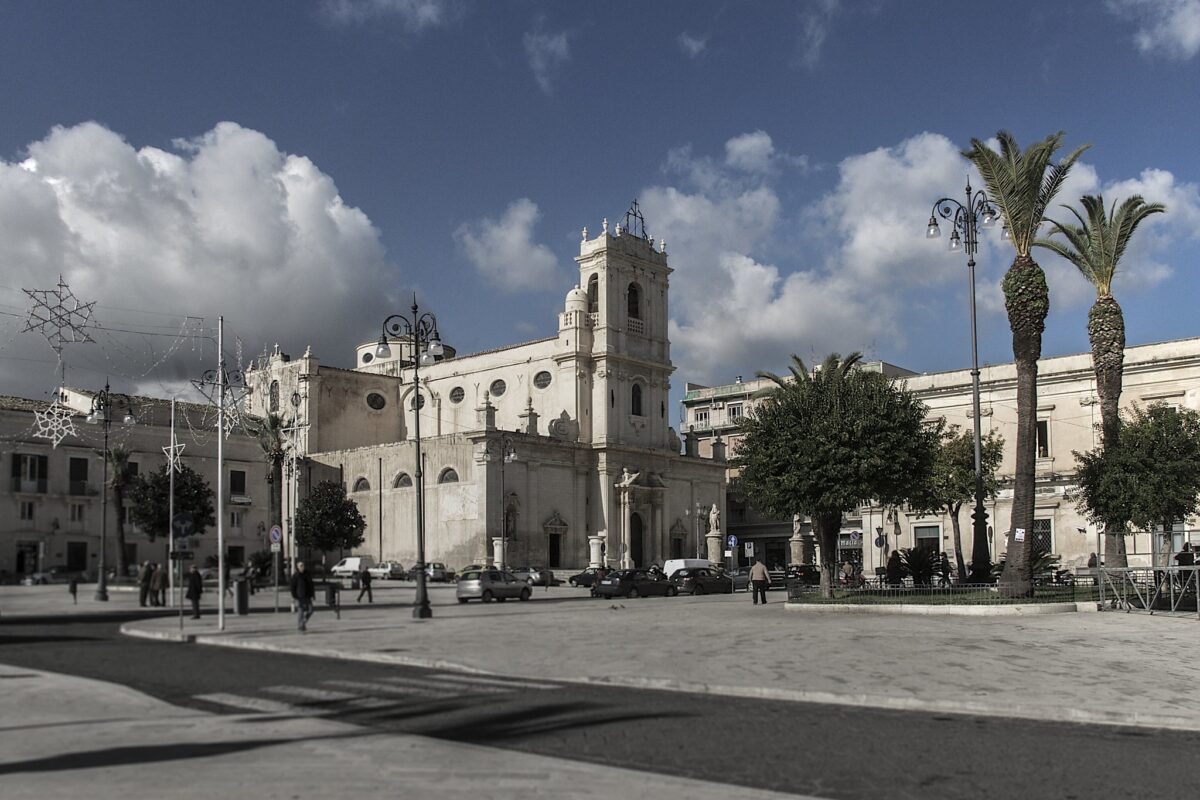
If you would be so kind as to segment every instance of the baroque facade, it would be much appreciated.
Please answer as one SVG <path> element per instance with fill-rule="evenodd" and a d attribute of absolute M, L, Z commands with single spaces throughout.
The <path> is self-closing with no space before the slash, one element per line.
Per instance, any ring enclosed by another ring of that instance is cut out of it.
<path fill-rule="evenodd" d="M 582 236 L 578 258 L 579 284 L 567 293 L 554 337 L 462 356 L 448 345 L 439 356 L 419 361 L 410 336 L 387 337 L 388 352 L 382 356 L 374 337 L 357 347 L 353 369 L 325 366 L 309 351 L 296 360 L 277 350 L 247 373 L 254 415 L 281 414 L 295 425 L 300 497 L 318 480 L 340 480 L 367 520 L 364 544 L 356 552 L 409 564 L 416 560 L 417 483 L 416 444 L 418 417 L 423 459 L 426 560 L 459 568 L 470 563 L 536 564 L 567 569 L 592 565 L 645 566 L 672 557 L 711 551 L 707 519 L 712 506 L 724 507 L 725 464 L 685 452 L 666 415 L 672 366 L 668 334 L 669 267 L 664 246 L 645 234 L 644 225 L 610 232 L 606 221 L 599 237 Z"/>
<path fill-rule="evenodd" d="M 1064 566 L 1085 566 L 1091 554 L 1102 550 L 1097 527 L 1080 514 L 1073 499 L 1074 451 L 1090 451 L 1099 445 L 1099 410 L 1090 353 L 1083 353 L 1039 360 L 1035 524 L 1032 536 L 1061 558 Z M 953 525 L 948 515 L 918 515 L 906 509 L 867 505 L 846 516 L 839 544 L 838 562 L 858 562 L 868 575 L 883 565 L 892 549 L 922 546 L 954 554 Z M 1159 402 L 1200 411 L 1200 337 L 1126 348 L 1121 409 Z M 998 471 L 1001 489 L 987 505 L 994 560 L 1002 555 L 1010 519 L 1016 431 L 1016 375 L 1012 362 L 980 368 L 982 434 L 994 431 L 1005 439 L 1004 457 Z M 699 432 L 701 453 L 718 441 L 736 451 L 738 420 L 754 406 L 755 393 L 772 385 L 766 380 L 741 381 L 714 387 L 685 384 L 684 425 Z M 763 553 L 769 564 L 812 561 L 815 547 L 807 520 L 773 520 L 760 515 L 736 493 L 736 470 L 732 470 L 727 529 Z M 863 363 L 862 368 L 882 371 L 903 382 L 929 407 L 929 416 L 970 431 L 973 426 L 970 370 L 920 374 L 879 361 Z M 1141 531 L 1127 538 L 1130 566 L 1149 566 L 1154 553 L 1178 552 L 1184 541 L 1200 542 L 1199 519 L 1181 520 L 1167 536 Z M 965 503 L 959 514 L 964 559 L 970 561 L 972 502 Z"/>

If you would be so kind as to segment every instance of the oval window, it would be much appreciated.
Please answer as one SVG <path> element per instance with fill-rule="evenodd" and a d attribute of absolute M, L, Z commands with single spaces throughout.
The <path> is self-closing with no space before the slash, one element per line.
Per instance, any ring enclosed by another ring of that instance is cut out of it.
<path fill-rule="evenodd" d="M 450 391 L 449 398 L 452 404 L 456 404 L 461 403 L 465 396 L 464 388 L 460 387 L 455 387 Z"/>
<path fill-rule="evenodd" d="M 551 372 L 546 371 L 541 371 L 534 376 L 534 386 L 539 389 L 545 389 L 551 384 L 552 380 Z"/>
<path fill-rule="evenodd" d="M 423 408 L 425 404 L 425 400 L 424 396 L 419 394 L 413 397 L 412 404 L 413 408 L 418 409 L 418 410 Z"/>
<path fill-rule="evenodd" d="M 369 407 L 375 410 L 382 410 L 386 405 L 386 398 L 381 394 L 377 392 L 372 392 L 367 395 L 366 401 Z"/>
<path fill-rule="evenodd" d="M 494 397 L 502 396 L 506 390 L 506 385 L 505 381 L 501 379 L 497 379 L 490 384 L 489 393 Z"/>
<path fill-rule="evenodd" d="M 363 354 L 361 360 L 364 364 L 370 363 L 374 359 L 374 355 L 368 352 Z"/>

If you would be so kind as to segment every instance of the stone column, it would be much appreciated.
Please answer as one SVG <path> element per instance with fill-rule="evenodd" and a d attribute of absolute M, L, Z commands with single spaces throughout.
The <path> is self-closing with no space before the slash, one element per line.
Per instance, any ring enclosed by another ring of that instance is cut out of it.
<path fill-rule="evenodd" d="M 602 546 L 604 541 L 604 537 L 597 535 L 588 536 L 589 556 L 589 567 L 596 568 L 600 567 L 603 563 Z"/>
<path fill-rule="evenodd" d="M 708 552 L 708 559 L 711 563 L 716 564 L 724 563 L 723 550 L 723 536 L 721 530 L 710 530 L 706 537 Z"/>
<path fill-rule="evenodd" d="M 621 540 L 619 546 L 620 559 L 618 563 L 622 569 L 629 569 L 633 567 L 630 549 L 631 544 L 632 508 L 630 493 L 626 490 L 620 494 L 621 504 Z M 643 547 L 645 537 L 643 532 Z"/>
<path fill-rule="evenodd" d="M 494 565 L 498 566 L 505 563 L 504 541 L 504 537 L 493 537 L 493 551 Z"/>
<path fill-rule="evenodd" d="M 653 512 L 655 531 L 653 539 L 655 545 L 651 560 L 661 566 L 666 557 L 668 551 L 666 547 L 666 534 L 664 523 L 664 499 L 662 495 L 657 495 L 654 500 L 653 507 Z"/>

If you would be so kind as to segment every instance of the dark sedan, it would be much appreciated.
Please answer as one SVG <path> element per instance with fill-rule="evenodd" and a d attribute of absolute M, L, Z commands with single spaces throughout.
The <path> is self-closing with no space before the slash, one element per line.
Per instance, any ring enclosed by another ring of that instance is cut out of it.
<path fill-rule="evenodd" d="M 623 597 L 634 598 L 644 596 L 675 596 L 678 591 L 677 587 L 660 575 L 654 575 L 642 569 L 632 569 L 612 572 L 594 587 L 594 593 L 601 597 Z"/>
<path fill-rule="evenodd" d="M 568 579 L 569 585 L 580 587 L 590 587 L 595 583 L 597 573 L 599 568 L 590 567 L 572 576 Z"/>
<path fill-rule="evenodd" d="M 727 573 L 719 573 L 709 568 L 688 568 L 678 570 L 671 576 L 670 581 L 680 592 L 696 595 L 701 595 L 709 593 L 731 593 L 732 580 Z"/>

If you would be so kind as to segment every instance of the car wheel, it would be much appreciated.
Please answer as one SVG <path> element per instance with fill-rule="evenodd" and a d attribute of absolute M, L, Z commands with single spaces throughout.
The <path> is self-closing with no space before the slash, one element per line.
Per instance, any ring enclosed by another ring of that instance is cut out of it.
<path fill-rule="evenodd" d="M 677 587 L 672 586 L 667 589 L 667 596 L 672 597 L 677 596 L 678 592 Z"/>
<path fill-rule="evenodd" d="M 481 597 L 482 602 L 489 603 L 495 598 L 491 590 L 485 590 Z"/>
<path fill-rule="evenodd" d="M 460 604 L 464 604 L 468 602 L 468 598 L 458 598 L 458 601 Z"/>
<path fill-rule="evenodd" d="M 692 594 L 697 596 L 705 594 L 705 590 L 702 584 L 696 584 L 692 590 Z"/>
<path fill-rule="evenodd" d="M 574 579 L 570 579 L 568 584 L 572 587 L 577 587 L 577 584 L 578 585 Z"/>
<path fill-rule="evenodd" d="M 520 601 L 528 601 L 531 597 L 531 590 L 527 587 L 523 589 L 519 597 Z"/>
<path fill-rule="evenodd" d="M 636 598 L 640 597 L 640 593 L 636 587 L 634 587 L 629 590 L 627 597 L 631 598 Z"/>

